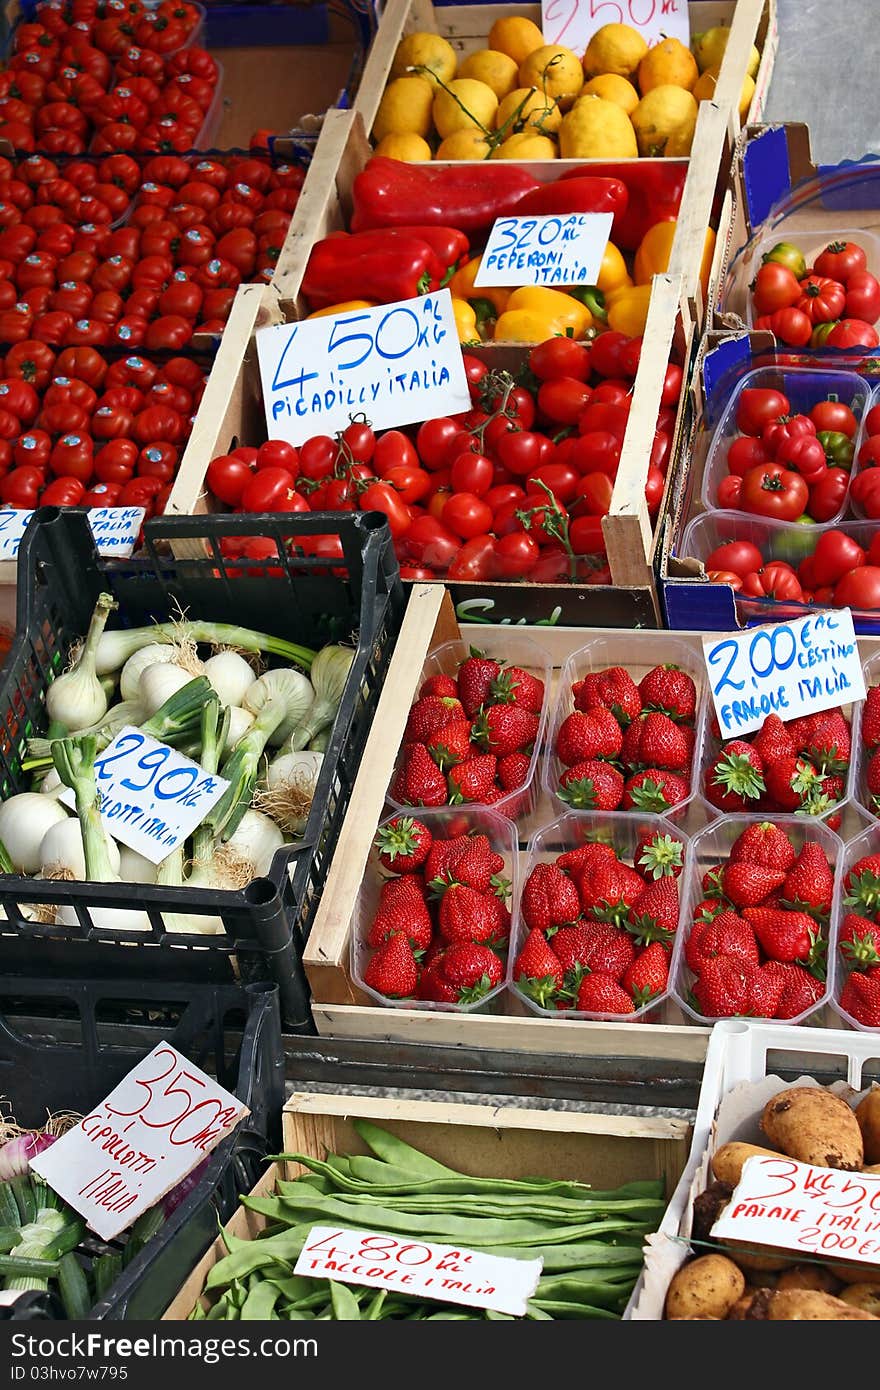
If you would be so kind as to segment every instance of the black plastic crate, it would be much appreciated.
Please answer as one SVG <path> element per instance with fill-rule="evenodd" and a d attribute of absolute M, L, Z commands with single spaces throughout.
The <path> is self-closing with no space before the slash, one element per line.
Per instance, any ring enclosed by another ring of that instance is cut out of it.
<path fill-rule="evenodd" d="M 283 1016 L 289 1031 L 313 1031 L 300 950 L 310 928 L 337 841 L 406 603 L 386 520 L 377 513 L 325 513 L 156 519 L 147 524 L 145 551 L 130 560 L 99 560 L 83 509 L 44 508 L 35 514 L 23 540 L 18 559 L 17 635 L 0 678 L 0 800 L 29 785 L 20 767 L 28 736 L 46 733 L 45 689 L 64 667 L 70 646 L 85 631 L 98 593 L 110 590 L 120 605 L 107 627 L 134 627 L 171 619 L 183 609 L 194 619 L 234 623 L 313 647 L 356 636 L 356 651 L 323 762 L 303 839 L 277 851 L 269 875 L 236 892 L 124 885 L 45 881 L 0 874 L 0 974 L 64 978 L 87 970 L 91 977 L 109 979 L 132 974 L 132 950 L 140 954 L 135 970 L 144 980 L 276 982 Z M 89 908 L 132 908 L 146 909 L 152 930 L 134 933 L 94 925 Z M 268 561 L 226 559 L 220 541 L 230 536 L 259 536 L 273 539 L 277 553 Z M 222 918 L 226 932 L 216 935 L 168 932 L 164 914 L 187 912 Z M 78 928 L 29 921 L 20 905 L 75 906 Z M 295 548 L 299 539 L 337 535 L 345 558 L 331 560 L 305 556 Z"/>
<path fill-rule="evenodd" d="M 198 1183 L 90 1312 L 91 1319 L 158 1318 L 239 1202 L 239 1194 L 250 1190 L 264 1168 L 264 1157 L 279 1146 L 284 1074 L 277 987 L 267 985 L 162 985 L 152 988 L 138 982 L 20 979 L 4 982 L 0 1015 L 0 1091 L 18 1122 L 26 1126 L 43 1124 L 48 1113 L 73 1110 L 84 1114 L 113 1088 L 163 1038 L 244 1101 L 251 1110 L 232 1135 L 216 1147 Z M 11 1319 L 64 1317 L 58 1298 L 51 1293 L 26 1295 L 7 1310 Z M 81 1247 L 87 1260 L 89 1251 L 124 1250 L 125 1238 L 106 1243 L 88 1234 Z"/>

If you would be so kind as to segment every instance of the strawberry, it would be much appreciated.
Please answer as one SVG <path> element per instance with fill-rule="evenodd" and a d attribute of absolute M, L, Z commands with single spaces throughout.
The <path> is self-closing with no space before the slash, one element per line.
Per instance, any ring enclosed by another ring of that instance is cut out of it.
<path fill-rule="evenodd" d="M 418 985 L 417 998 L 421 1000 L 444 1003 L 459 1003 L 459 990 L 447 980 L 443 971 L 443 960 L 445 956 L 445 950 L 441 950 L 423 970 Z"/>
<path fill-rule="evenodd" d="M 844 877 L 844 887 L 845 891 L 844 904 L 864 916 L 875 916 L 880 910 L 880 854 L 861 857 Z"/>
<path fill-rule="evenodd" d="M 669 965 L 667 954 L 660 942 L 653 942 L 642 951 L 625 973 L 621 982 L 624 989 L 630 994 L 637 1009 L 642 1007 L 666 989 L 668 981 Z"/>
<path fill-rule="evenodd" d="M 803 961 L 818 969 L 826 948 L 826 942 L 820 938 L 816 923 L 807 913 L 762 907 L 745 907 L 742 914 L 752 927 L 763 951 L 769 959 L 784 962 Z"/>
<path fill-rule="evenodd" d="M 514 963 L 513 976 L 522 990 L 542 1008 L 547 1008 L 563 984 L 563 967 L 540 930 L 532 929 Z"/>
<path fill-rule="evenodd" d="M 672 877 L 663 877 L 648 884 L 631 908 L 628 919 L 624 924 L 637 941 L 646 944 L 653 942 L 669 942 L 678 928 L 680 902 L 677 882 Z"/>
<path fill-rule="evenodd" d="M 735 840 L 729 852 L 729 862 L 748 862 L 787 873 L 796 862 L 797 852 L 783 830 L 770 821 L 751 823 Z"/>
<path fill-rule="evenodd" d="M 506 934 L 506 928 L 504 908 L 499 899 L 493 895 L 481 893 L 464 885 L 452 884 L 443 895 L 438 912 L 438 922 L 440 933 L 447 942 L 473 941 L 482 943 L 495 942 L 500 944 Z"/>
<path fill-rule="evenodd" d="M 797 1017 L 806 1010 L 813 1007 L 824 995 L 826 987 L 824 983 L 799 964 L 768 961 L 763 968 L 765 975 L 771 975 L 782 981 L 782 992 L 773 1016 L 779 1019 L 789 1019 Z"/>
<path fill-rule="evenodd" d="M 529 754 L 522 752 L 513 752 L 498 759 L 497 778 L 500 787 L 505 791 L 512 791 L 524 786 L 528 778 L 531 765 L 531 759 Z"/>
<path fill-rule="evenodd" d="M 770 869 L 760 865 L 742 862 L 726 864 L 722 874 L 723 890 L 727 898 L 738 908 L 753 907 L 761 905 L 769 895 L 782 886 L 786 875 L 780 870 Z"/>
<path fill-rule="evenodd" d="M 501 962 L 496 954 L 486 946 L 470 942 L 465 942 L 450 946 L 443 954 L 440 968 L 444 977 L 457 991 L 457 1003 L 468 1004 L 476 1002 L 501 982 L 503 971 Z"/>
<path fill-rule="evenodd" d="M 771 962 L 766 962 L 754 972 L 748 986 L 747 1004 L 744 1012 L 754 1018 L 775 1018 L 780 1006 L 784 989 L 784 982 L 774 970 L 770 968 Z"/>
<path fill-rule="evenodd" d="M 405 998 L 413 995 L 418 985 L 418 967 L 407 937 L 402 933 L 394 933 L 379 948 L 371 959 L 364 973 L 364 983 L 379 993 L 390 998 Z"/>
<path fill-rule="evenodd" d="M 421 866 L 427 858 L 433 842 L 432 834 L 424 823 L 411 817 L 397 816 L 379 829 L 376 836 L 375 845 L 379 853 L 379 863 L 389 872 L 406 873 Z"/>
<path fill-rule="evenodd" d="M 699 974 L 707 960 L 721 956 L 728 956 L 756 966 L 760 963 L 760 955 L 754 931 L 748 922 L 737 914 L 729 910 L 720 913 L 711 921 L 695 921 L 685 946 L 685 958 L 688 965 L 695 974 Z"/>
<path fill-rule="evenodd" d="M 457 719 L 443 726 L 427 739 L 426 744 L 430 755 L 441 771 L 445 771 L 456 764 L 473 756 L 474 750 L 471 745 L 471 725 L 467 719 Z"/>
<path fill-rule="evenodd" d="M 702 876 L 701 881 L 701 890 L 704 895 L 712 895 L 721 893 L 722 889 L 722 879 L 724 864 L 718 863 L 705 871 Z"/>
<path fill-rule="evenodd" d="M 537 734 L 539 721 L 538 716 L 524 706 L 515 704 L 499 704 L 488 706 L 482 709 L 472 726 L 473 741 L 484 751 L 493 753 L 500 758 L 532 746 Z"/>
<path fill-rule="evenodd" d="M 595 759 L 616 759 L 621 752 L 623 744 L 623 735 L 619 725 L 610 711 L 600 706 L 586 712 L 576 710 L 567 716 L 560 726 L 556 737 L 556 755 L 565 765 L 570 767 L 582 762 Z"/>
<path fill-rule="evenodd" d="M 464 802 L 486 802 L 486 797 L 492 790 L 496 790 L 494 781 L 497 764 L 497 758 L 491 754 L 479 754 L 456 765 L 448 772 L 449 802 L 454 805 Z"/>
<path fill-rule="evenodd" d="M 759 753 L 762 763 L 772 761 L 780 757 L 793 755 L 796 751 L 795 742 L 788 728 L 778 715 L 772 713 L 765 718 L 764 723 L 751 740 L 751 746 Z"/>
<path fill-rule="evenodd" d="M 647 879 L 657 879 L 668 875 L 678 877 L 683 869 L 685 847 L 682 841 L 671 835 L 658 831 L 646 832 L 640 836 L 633 854 L 633 866 Z"/>
<path fill-rule="evenodd" d="M 694 730 L 676 724 L 669 716 L 658 712 L 646 712 L 631 723 L 624 737 L 622 753 L 623 763 L 632 768 L 650 766 L 672 770 L 681 770 L 691 765 L 694 742 Z"/>
<path fill-rule="evenodd" d="M 563 771 L 557 796 L 574 810 L 615 810 L 620 806 L 624 793 L 624 780 L 620 771 L 609 763 L 596 759 L 591 759 L 574 765 Z"/>
<path fill-rule="evenodd" d="M 809 716 L 804 722 L 807 726 L 798 742 L 797 752 L 803 752 L 822 774 L 845 772 L 849 765 L 851 750 L 851 737 L 850 726 L 839 709 L 832 709 Z"/>
<path fill-rule="evenodd" d="M 423 867 L 425 882 L 430 885 L 432 881 L 439 878 L 452 870 L 466 849 L 471 838 L 467 833 L 444 839 L 439 837 L 435 838 Z"/>
<path fill-rule="evenodd" d="M 839 1002 L 841 1007 L 854 1019 L 865 1027 L 880 1028 L 880 968 L 874 967 L 866 973 L 852 972 L 846 981 L 841 992 Z"/>
<path fill-rule="evenodd" d="M 694 921 L 711 921 L 728 909 L 728 904 L 723 898 L 713 895 L 704 898 L 696 904 L 693 910 Z"/>
<path fill-rule="evenodd" d="M 488 697 L 491 685 L 499 677 L 502 668 L 498 662 L 488 658 L 472 647 L 471 654 L 459 667 L 457 681 L 459 698 L 467 716 L 472 720 Z"/>
<path fill-rule="evenodd" d="M 576 990 L 585 971 L 607 974 L 619 982 L 637 955 L 632 939 L 625 930 L 607 923 L 590 921 L 562 928 L 554 936 L 553 945 L 557 955 L 566 972 L 566 984 Z"/>
<path fill-rule="evenodd" d="M 621 807 L 625 810 L 635 809 L 650 813 L 661 813 L 689 797 L 690 787 L 688 780 L 679 774 L 662 769 L 649 768 L 638 772 L 627 780 L 624 787 Z"/>
<path fill-rule="evenodd" d="M 558 867 L 574 873 L 578 876 L 589 866 L 594 865 L 604 860 L 617 862 L 617 856 L 612 846 L 602 841 L 595 840 L 587 842 L 573 850 L 567 851 L 557 857 L 556 862 Z"/>
<path fill-rule="evenodd" d="M 763 760 L 754 747 L 743 740 L 733 740 L 725 745 L 706 771 L 704 777 L 705 794 L 710 803 L 723 810 L 732 811 L 747 809 L 750 803 L 754 804 L 760 799 L 766 789 Z"/>
<path fill-rule="evenodd" d="M 500 704 L 514 704 L 540 716 L 545 696 L 545 682 L 517 665 L 504 668 L 490 684 L 488 697 L 492 702 Z"/>
<path fill-rule="evenodd" d="M 787 873 L 782 891 L 783 900 L 792 908 L 801 909 L 816 916 L 825 917 L 830 913 L 834 887 L 834 876 L 824 851 L 818 843 L 808 841 L 802 847 L 793 866 Z"/>
<path fill-rule="evenodd" d="M 504 868 L 504 858 L 492 850 L 488 839 L 483 833 L 465 837 L 465 844 L 455 851 L 454 855 L 437 876 L 429 881 L 429 887 L 433 896 L 441 897 L 453 883 L 469 887 L 480 893 L 494 893 L 503 898 L 509 889 L 509 881 L 499 878 Z"/>
<path fill-rule="evenodd" d="M 759 967 L 729 956 L 719 956 L 705 961 L 698 976 L 693 985 L 692 991 L 697 1008 L 701 1015 L 708 1019 L 741 1015 L 748 1011 L 749 994 Z"/>
<path fill-rule="evenodd" d="M 681 722 L 693 722 L 696 708 L 696 687 L 690 676 L 675 665 L 661 665 L 655 667 L 643 677 L 638 686 L 643 708 L 662 711 Z"/>
<path fill-rule="evenodd" d="M 838 937 L 838 948 L 843 959 L 862 968 L 880 964 L 880 925 L 866 918 L 851 912 L 846 914 L 840 926 Z"/>
<path fill-rule="evenodd" d="M 861 739 L 864 745 L 870 752 L 880 746 L 880 685 L 868 688 L 866 699 L 863 705 L 861 724 Z"/>
<path fill-rule="evenodd" d="M 418 699 L 410 710 L 403 738 L 404 745 L 416 743 L 427 743 L 438 731 L 455 720 L 464 719 L 464 710 L 458 698 L 439 696 L 426 696 Z"/>
<path fill-rule="evenodd" d="M 438 674 L 426 678 L 419 690 L 419 698 L 432 695 L 441 697 L 458 699 L 458 689 L 456 681 L 452 676 Z"/>
<path fill-rule="evenodd" d="M 822 793 L 821 778 L 816 769 L 804 758 L 792 755 L 775 760 L 765 768 L 766 791 L 773 804 L 782 811 L 796 812 L 803 808 L 808 809 Z"/>
<path fill-rule="evenodd" d="M 632 999 L 625 989 L 610 975 L 597 972 L 586 975 L 580 984 L 575 1008 L 579 1011 L 584 1012 L 620 1015 L 632 1014 L 635 1010 Z"/>
<path fill-rule="evenodd" d="M 872 753 L 867 765 L 865 774 L 866 780 L 866 786 L 870 799 L 870 807 L 876 811 L 880 806 L 880 748 Z M 879 690 L 880 687 L 873 687 Z"/>
<path fill-rule="evenodd" d="M 367 942 L 371 947 L 378 948 L 393 934 L 403 934 L 409 941 L 413 951 L 424 951 L 429 945 L 434 932 L 420 877 L 416 875 L 406 875 L 399 878 L 388 880 L 382 885 L 378 907 L 367 937 Z"/>
<path fill-rule="evenodd" d="M 523 888 L 521 903 L 521 909 L 524 921 L 529 928 L 538 928 L 546 932 L 560 925 L 573 922 L 580 916 L 581 904 L 577 888 L 565 872 L 554 864 L 539 862 L 531 872 Z"/>
<path fill-rule="evenodd" d="M 590 673 L 572 685 L 572 692 L 575 708 L 584 711 L 596 706 L 603 706 L 610 710 L 620 724 L 624 727 L 641 712 L 642 701 L 638 688 L 629 673 L 623 667 L 614 667 L 595 673 Z"/>
<path fill-rule="evenodd" d="M 624 925 L 632 907 L 647 890 L 641 876 L 632 868 L 617 861 L 601 860 L 583 872 L 580 884 L 582 905 L 585 912 L 603 921 L 611 920 L 617 925 Z"/>
<path fill-rule="evenodd" d="M 434 762 L 424 744 L 416 743 L 403 748 L 401 765 L 391 785 L 391 797 L 402 805 L 428 806 L 438 806 L 446 804 L 448 797 L 446 779 Z"/>

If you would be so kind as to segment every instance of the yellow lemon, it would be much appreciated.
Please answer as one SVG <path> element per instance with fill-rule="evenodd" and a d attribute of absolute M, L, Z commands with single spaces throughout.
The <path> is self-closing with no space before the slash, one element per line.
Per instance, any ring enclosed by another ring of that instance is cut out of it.
<path fill-rule="evenodd" d="M 512 16 L 505 16 L 496 20 L 489 31 L 488 40 L 490 48 L 507 54 L 519 66 L 527 59 L 529 55 L 545 43 L 541 29 L 529 19 Z"/>
<path fill-rule="evenodd" d="M 703 72 L 692 90 L 692 94 L 699 103 L 705 100 L 713 100 L 719 75 L 717 69 L 708 69 Z M 738 111 L 740 123 L 745 123 L 755 92 L 755 83 L 752 77 L 746 75 L 743 81 L 738 106 Z"/>
<path fill-rule="evenodd" d="M 424 162 L 432 160 L 431 146 L 418 134 L 410 133 L 394 133 L 387 135 L 376 145 L 374 154 L 407 162 Z"/>
<path fill-rule="evenodd" d="M 432 132 L 432 108 L 435 90 L 431 83 L 419 76 L 407 76 L 392 80 L 385 89 L 376 114 L 372 132 L 374 140 L 381 141 L 388 135 L 413 133 L 424 138 Z"/>
<path fill-rule="evenodd" d="M 674 85 L 690 91 L 696 83 L 699 73 L 695 58 L 689 49 L 677 39 L 667 38 L 651 48 L 640 63 L 638 70 L 638 85 L 642 96 L 660 85 Z"/>
<path fill-rule="evenodd" d="M 559 45 L 545 45 L 531 53 L 519 69 L 519 86 L 533 86 L 558 102 L 563 111 L 571 106 L 582 89 L 584 78 L 580 60 L 571 50 Z"/>
<path fill-rule="evenodd" d="M 492 129 L 498 106 L 498 97 L 485 83 L 469 78 L 463 78 L 449 82 L 448 89 L 437 91 L 433 101 L 433 119 L 438 134 L 444 139 L 458 131 L 473 128 Z"/>
<path fill-rule="evenodd" d="M 455 132 L 442 141 L 436 152 L 435 159 L 441 161 L 484 160 L 490 156 L 490 145 L 479 130 L 471 127 Z"/>
<path fill-rule="evenodd" d="M 492 154 L 492 159 L 517 159 L 527 161 L 553 159 L 557 157 L 558 152 L 555 141 L 535 131 L 524 131 L 511 136 L 495 149 Z"/>
<path fill-rule="evenodd" d="M 613 74 L 628 78 L 635 74 L 649 47 L 640 33 L 632 27 L 621 23 L 611 23 L 603 26 L 593 35 L 583 57 L 583 66 L 586 77 L 590 78 L 606 74 Z"/>
<path fill-rule="evenodd" d="M 691 37 L 691 46 L 701 73 L 711 69 L 719 69 L 724 57 L 730 33 L 729 27 L 719 25 Z M 752 44 L 746 74 L 753 79 L 756 77 L 760 63 L 760 54 L 757 48 Z"/>
<path fill-rule="evenodd" d="M 516 88 L 518 71 L 516 63 L 506 54 L 489 49 L 484 49 L 468 55 L 461 64 L 458 73 L 458 78 L 472 78 L 484 83 L 492 89 L 500 100 Z"/>
<path fill-rule="evenodd" d="M 748 73 L 744 79 L 740 94 L 738 109 L 739 120 L 741 124 L 745 123 L 748 117 L 749 111 L 755 94 L 756 86 L 754 79 Z"/>
<path fill-rule="evenodd" d="M 559 131 L 560 154 L 564 158 L 591 159 L 636 158 L 639 152 L 635 132 L 628 116 L 618 105 L 598 97 L 582 99 L 564 118 Z"/>
<path fill-rule="evenodd" d="M 536 88 L 517 88 L 500 102 L 495 123 L 497 131 L 511 122 L 509 128 L 512 134 L 525 129 L 537 129 L 540 134 L 551 135 L 557 132 L 562 120 L 562 115 L 556 103 L 547 99 Z"/>
<path fill-rule="evenodd" d="M 685 156 L 689 154 L 696 124 L 698 105 L 691 93 L 676 85 L 666 84 L 654 88 L 643 97 L 631 118 L 638 145 L 638 151 L 643 156 Z"/>
<path fill-rule="evenodd" d="M 692 90 L 693 97 L 699 103 L 713 99 L 718 77 L 717 71 L 707 71 L 701 74 Z"/>
<path fill-rule="evenodd" d="M 390 75 L 391 79 L 407 75 L 413 68 L 426 70 L 422 75 L 433 82 L 435 76 L 444 82 L 449 82 L 454 77 L 457 65 L 457 55 L 449 42 L 436 33 L 420 32 L 405 36 L 398 45 L 392 65 Z"/>
<path fill-rule="evenodd" d="M 579 100 L 586 96 L 594 95 L 617 104 L 630 116 L 639 102 L 639 95 L 632 83 L 621 76 L 609 73 L 593 78 L 587 82 L 583 89 Z"/>

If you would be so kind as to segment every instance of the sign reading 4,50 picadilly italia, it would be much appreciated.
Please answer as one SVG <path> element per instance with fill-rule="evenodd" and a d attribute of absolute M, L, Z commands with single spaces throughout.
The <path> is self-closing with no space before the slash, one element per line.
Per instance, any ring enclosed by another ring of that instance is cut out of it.
<path fill-rule="evenodd" d="M 262 329 L 256 335 L 268 436 L 298 445 L 314 435 L 330 435 L 345 428 L 354 415 L 365 415 L 375 429 L 385 429 L 469 410 L 471 402 L 448 288 L 401 302 Z"/>

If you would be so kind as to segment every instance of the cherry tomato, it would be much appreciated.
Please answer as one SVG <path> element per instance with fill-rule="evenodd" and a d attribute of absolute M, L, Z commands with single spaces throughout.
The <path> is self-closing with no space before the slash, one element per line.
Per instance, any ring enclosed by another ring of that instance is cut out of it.
<path fill-rule="evenodd" d="M 500 578 L 509 579 L 525 578 L 532 572 L 540 557 L 540 549 L 534 538 L 521 529 L 496 538 L 494 542 L 494 568 Z"/>
<path fill-rule="evenodd" d="M 534 374 L 543 382 L 567 377 L 586 382 L 589 374 L 591 362 L 590 351 L 585 345 L 570 338 L 561 336 L 551 338 L 531 349 L 529 356 L 529 366 Z"/>
<path fill-rule="evenodd" d="M 547 419 L 554 423 L 565 425 L 573 425 L 577 423 L 583 410 L 589 403 L 593 393 L 588 385 L 575 377 L 557 377 L 543 383 L 539 389 L 537 399 L 538 408 Z"/>
<path fill-rule="evenodd" d="M 416 439 L 416 448 L 423 466 L 432 471 L 445 467 L 449 463 L 448 455 L 452 444 L 462 432 L 457 422 L 449 417 L 439 417 L 424 422 L 419 428 Z"/>
<path fill-rule="evenodd" d="M 616 478 L 621 454 L 621 440 L 609 431 L 596 430 L 579 436 L 573 443 L 570 451 L 571 463 L 583 474 L 602 472 L 612 479 Z"/>
<path fill-rule="evenodd" d="M 424 515 L 415 518 L 410 524 L 405 536 L 405 549 L 407 556 L 418 564 L 429 567 L 432 571 L 445 572 L 460 547 L 460 540 L 446 527 L 432 516 Z"/>

